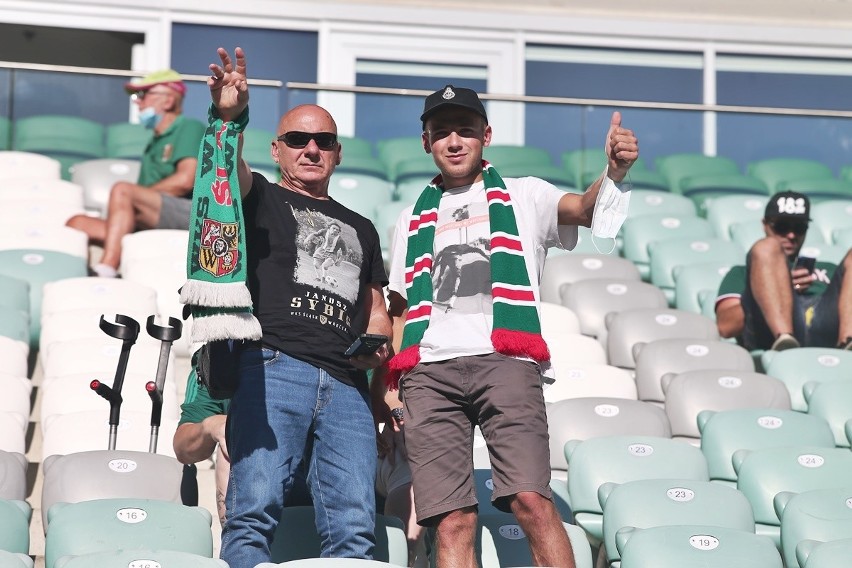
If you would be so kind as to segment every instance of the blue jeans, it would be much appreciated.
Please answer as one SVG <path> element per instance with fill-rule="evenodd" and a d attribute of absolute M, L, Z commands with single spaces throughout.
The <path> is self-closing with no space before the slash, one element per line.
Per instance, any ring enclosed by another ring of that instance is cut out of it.
<path fill-rule="evenodd" d="M 308 467 L 308 485 L 314 504 L 317 531 L 322 541 L 321 557 L 373 558 L 375 510 L 374 484 L 377 458 L 375 432 L 368 394 L 335 379 L 322 370 L 272 349 L 248 348 L 240 354 L 240 381 L 230 406 L 226 439 L 232 464 L 226 499 L 226 520 L 223 528 L 221 557 L 232 568 L 253 568 L 261 562 L 270 562 L 269 545 L 278 524 L 285 499 L 291 490 L 300 464 L 304 459 Z"/>

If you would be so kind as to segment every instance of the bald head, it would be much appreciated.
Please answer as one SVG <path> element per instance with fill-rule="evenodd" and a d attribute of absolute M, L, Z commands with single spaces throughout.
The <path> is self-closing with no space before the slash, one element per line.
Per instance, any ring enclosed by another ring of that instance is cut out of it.
<path fill-rule="evenodd" d="M 311 104 L 305 104 L 294 107 L 282 116 L 279 122 L 276 134 L 280 135 L 293 130 L 308 132 L 328 132 L 337 133 L 337 126 L 333 118 L 329 112 L 322 107 Z"/>

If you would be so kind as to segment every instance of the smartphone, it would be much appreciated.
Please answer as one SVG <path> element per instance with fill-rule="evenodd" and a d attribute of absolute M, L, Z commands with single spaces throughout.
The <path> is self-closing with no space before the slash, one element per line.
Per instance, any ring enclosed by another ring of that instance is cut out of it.
<path fill-rule="evenodd" d="M 812 257 L 803 256 L 799 256 L 796 261 L 795 266 L 797 268 L 806 268 L 810 274 L 814 272 L 816 259 Z"/>
<path fill-rule="evenodd" d="M 374 334 L 361 334 L 349 347 L 345 352 L 344 355 L 348 357 L 373 354 L 383 345 L 388 342 L 388 337 L 384 335 Z"/>

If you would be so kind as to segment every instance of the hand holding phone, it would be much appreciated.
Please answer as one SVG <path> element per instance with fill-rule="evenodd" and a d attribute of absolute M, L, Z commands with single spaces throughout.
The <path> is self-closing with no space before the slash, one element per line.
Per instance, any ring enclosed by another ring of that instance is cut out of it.
<path fill-rule="evenodd" d="M 796 261 L 795 266 L 797 268 L 804 268 L 808 270 L 808 272 L 812 274 L 814 272 L 816 259 L 812 257 L 803 256 L 799 256 Z"/>
<path fill-rule="evenodd" d="M 369 355 L 374 353 L 383 345 L 388 342 L 388 337 L 384 335 L 374 334 L 365 334 L 360 335 L 349 347 L 344 354 L 346 357 L 350 357 L 362 355 Z"/>

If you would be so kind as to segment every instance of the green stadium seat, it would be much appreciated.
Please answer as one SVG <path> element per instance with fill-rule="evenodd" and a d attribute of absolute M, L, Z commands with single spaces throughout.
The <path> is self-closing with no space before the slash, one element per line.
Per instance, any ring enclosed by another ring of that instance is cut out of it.
<path fill-rule="evenodd" d="M 730 484 L 736 484 L 737 475 L 732 462 L 732 455 L 739 450 L 756 450 L 775 447 L 793 445 L 834 448 L 834 441 L 830 427 L 824 419 L 790 410 L 775 408 L 744 408 L 719 411 L 706 410 L 699 413 L 696 420 L 701 436 L 701 449 L 708 462 L 710 479 Z"/>
<path fill-rule="evenodd" d="M 357 155 L 351 156 L 344 153 L 341 163 L 336 167 L 335 171 L 348 173 L 365 174 L 385 180 L 387 179 L 386 169 L 380 160 L 371 156 L 359 156 Z"/>
<path fill-rule="evenodd" d="M 737 174 L 741 173 L 736 163 L 730 158 L 718 156 L 709 156 L 693 153 L 682 153 L 658 157 L 655 161 L 656 169 L 666 180 L 671 191 L 682 194 L 682 184 L 685 179 L 698 176 L 723 175 Z"/>
<path fill-rule="evenodd" d="M 730 227 L 731 240 L 739 244 L 742 249 L 746 251 L 750 250 L 754 243 L 767 236 L 763 224 L 759 221 L 747 220 L 733 223 Z M 808 230 L 803 247 L 819 246 L 826 244 L 822 233 L 818 230 Z"/>
<path fill-rule="evenodd" d="M 243 133 L 242 157 L 249 165 L 253 169 L 257 168 L 274 171 L 278 171 L 278 165 L 273 159 L 271 155 L 271 145 L 276 137 L 274 131 L 256 128 L 247 128 Z"/>
<path fill-rule="evenodd" d="M 587 279 L 611 278 L 640 280 L 639 272 L 633 263 L 621 257 L 603 254 L 570 254 L 548 256 L 541 276 L 540 293 L 541 302 L 561 303 L 561 297 L 560 290 L 563 284 L 567 284 Z"/>
<path fill-rule="evenodd" d="M 830 179 L 835 177 L 832 170 L 824 164 L 815 160 L 799 158 L 772 158 L 752 162 L 747 165 L 747 173 L 763 181 L 769 189 L 770 194 L 780 191 L 784 188 L 785 183 L 800 180 Z"/>
<path fill-rule="evenodd" d="M 480 514 L 478 518 L 478 532 L 476 541 L 477 560 L 480 566 L 487 567 L 510 566 L 534 566 L 526 536 L 512 515 L 504 513 Z M 590 545 L 582 529 L 573 524 L 563 523 L 569 537 L 574 554 L 574 563 L 577 568 L 592 568 L 593 564 Z"/>
<path fill-rule="evenodd" d="M 32 558 L 25 554 L 8 552 L 0 549 L 0 568 L 33 568 L 34 562 Z"/>
<path fill-rule="evenodd" d="M 754 531 L 754 519 L 749 502 L 744 495 L 734 488 L 704 480 L 671 478 L 667 479 L 637 479 L 620 484 L 604 483 L 597 493 L 603 509 L 604 550 L 610 563 L 619 562 L 621 558 L 616 542 L 617 531 L 627 527 L 642 528 L 679 525 L 708 525 L 750 532 Z"/>
<path fill-rule="evenodd" d="M 812 225 L 810 231 L 817 229 L 822 232 L 826 243 L 835 243 L 835 232 L 844 229 L 852 229 L 852 202 L 849 201 L 845 200 L 827 200 L 812 205 L 811 210 Z"/>
<path fill-rule="evenodd" d="M 677 194 L 653 190 L 633 189 L 631 193 L 628 215 L 630 218 L 654 214 L 658 215 L 665 214 L 684 217 L 696 215 L 696 208 L 692 201 L 685 197 Z"/>
<path fill-rule="evenodd" d="M 805 412 L 809 409 L 803 393 L 803 386 L 810 381 L 818 382 L 842 380 L 852 381 L 852 351 L 848 351 L 828 348 L 804 347 L 780 352 L 774 351 L 766 351 L 761 356 L 762 365 L 768 375 L 778 378 L 784 382 L 790 393 L 793 410 Z"/>
<path fill-rule="evenodd" d="M 717 236 L 728 240 L 732 239 L 730 229 L 733 224 L 745 221 L 749 221 L 756 225 L 760 226 L 769 197 L 750 195 L 725 195 L 710 198 L 705 202 L 706 218 L 713 226 Z"/>
<path fill-rule="evenodd" d="M 27 474 L 28 462 L 26 458 L 23 454 L 12 452 L 0 451 L 0 499 L 15 500 L 23 501 L 26 497 L 27 493 Z M 14 375 L 5 375 L 4 379 L 11 379 Z"/>
<path fill-rule="evenodd" d="M 517 178 L 531 176 L 540 178 L 548 182 L 565 191 L 576 193 L 583 191 L 575 187 L 573 178 L 566 172 L 562 169 L 550 164 L 510 164 L 505 166 L 499 165 L 495 165 L 499 174 L 504 178 Z"/>
<path fill-rule="evenodd" d="M 30 287 L 27 280 L 3 274 L 0 274 L 0 306 L 15 308 L 28 314 L 30 310 Z"/>
<path fill-rule="evenodd" d="M 315 527 L 314 509 L 310 506 L 292 506 L 283 508 L 281 519 L 270 546 L 272 562 L 282 562 L 319 557 L 321 549 L 321 541 Z M 376 513 L 376 544 L 373 556 L 377 560 L 399 566 L 408 566 L 408 547 L 402 521 L 398 518 Z"/>
<path fill-rule="evenodd" d="M 568 493 L 570 505 L 577 525 L 583 528 L 593 546 L 603 542 L 605 517 L 599 496 L 604 483 L 622 483 L 644 479 L 674 479 L 708 481 L 707 463 L 700 450 L 688 444 L 667 438 L 634 434 L 599 437 L 580 441 L 570 441 L 565 444 L 565 455 L 570 473 L 568 477 Z"/>
<path fill-rule="evenodd" d="M 150 131 L 140 124 L 122 123 L 107 124 L 105 131 L 106 137 L 106 157 L 116 159 L 140 160 L 148 143 L 151 139 L 152 135 Z"/>
<path fill-rule="evenodd" d="M 210 558 L 184 552 L 165 550 L 156 550 L 144 547 L 94 553 L 77 556 L 65 556 L 56 561 L 53 568 L 156 568 L 228 568 L 228 564 L 222 560 Z"/>
<path fill-rule="evenodd" d="M 263 563 L 259 564 L 254 568 L 388 568 L 390 567 L 397 568 L 398 565 L 375 560 L 371 560 L 344 558 L 309 558 L 278 563 Z"/>
<path fill-rule="evenodd" d="M 681 180 L 680 185 L 682 194 L 692 199 L 701 210 L 706 209 L 705 201 L 718 197 L 734 195 L 741 196 L 767 196 L 768 190 L 765 183 L 758 179 L 747 175 L 737 174 L 725 174 L 690 176 Z"/>
<path fill-rule="evenodd" d="M 700 296 L 703 291 L 709 291 L 715 298 L 719 285 L 732 266 L 729 262 L 707 262 L 677 267 L 673 270 L 674 278 L 674 308 L 697 313 L 702 313 L 702 306 Z M 742 264 L 742 259 L 735 264 Z"/>
<path fill-rule="evenodd" d="M 834 240 L 834 244 L 847 248 L 852 248 L 852 228 L 837 229 L 833 234 Z"/>
<path fill-rule="evenodd" d="M 29 313 L 14 307 L 0 306 L 0 336 L 7 337 L 11 339 L 25 343 L 29 342 L 30 335 L 29 328 Z"/>
<path fill-rule="evenodd" d="M 812 205 L 824 201 L 847 200 L 847 204 L 852 205 L 852 181 L 841 180 L 832 178 L 818 178 L 814 179 L 802 179 L 786 181 L 780 183 L 780 189 L 794 191 L 807 195 L 811 201 Z"/>
<path fill-rule="evenodd" d="M 621 236 L 623 240 L 622 255 L 635 264 L 642 277 L 646 281 L 650 279 L 650 265 L 651 259 L 649 245 L 654 242 L 660 242 L 673 239 L 684 240 L 688 239 L 695 240 L 712 238 L 714 234 L 712 226 L 704 219 L 698 218 L 693 215 L 652 214 L 627 219 L 621 229 Z"/>
<path fill-rule="evenodd" d="M 852 414 L 849 407 L 849 401 L 852 401 L 852 381 L 844 380 L 834 380 L 821 382 L 809 382 L 804 384 L 803 393 L 808 409 L 808 414 L 824 418 L 830 425 L 834 434 L 835 444 L 839 447 L 850 447 L 850 442 L 845 433 L 845 424 Z"/>
<path fill-rule="evenodd" d="M 498 172 L 507 166 L 553 166 L 550 155 L 546 150 L 530 146 L 518 145 L 509 145 L 493 144 L 483 149 L 483 158 L 488 161 L 497 168 Z"/>
<path fill-rule="evenodd" d="M 420 135 L 379 140 L 376 145 L 378 159 L 384 164 L 389 179 L 395 182 L 396 178 L 397 165 L 402 162 L 410 159 L 419 157 L 426 154 L 423 145 Z"/>
<path fill-rule="evenodd" d="M 5 151 L 10 149 L 11 145 L 11 123 L 9 119 L 5 117 L 0 117 L 0 151 Z"/>
<path fill-rule="evenodd" d="M 328 190 L 331 198 L 367 218 L 372 222 L 376 220 L 378 206 L 392 201 L 393 191 L 393 186 L 389 181 L 365 174 L 336 171 L 331 178 Z"/>
<path fill-rule="evenodd" d="M 649 269 L 650 273 L 650 282 L 661 289 L 666 295 L 670 305 L 675 306 L 676 271 L 682 268 L 695 264 L 722 263 L 730 265 L 743 264 L 746 252 L 737 243 L 717 238 L 703 238 L 695 239 L 685 238 L 652 242 L 648 245 L 650 257 Z"/>
<path fill-rule="evenodd" d="M 123 498 L 119 499 L 100 499 L 70 504 L 66 503 L 55 503 L 48 512 L 48 521 L 45 545 L 45 568 L 57 568 L 57 560 L 63 557 L 146 547 L 157 550 L 173 550 L 211 558 L 213 551 L 211 526 L 212 516 L 208 510 L 200 507 L 189 507 L 172 502 L 142 499 Z"/>
<path fill-rule="evenodd" d="M 745 494 L 753 508 L 757 533 L 772 537 L 778 547 L 781 543 L 780 532 L 781 523 L 773 501 L 778 494 L 785 491 L 797 493 L 819 489 L 836 488 L 848 486 L 852 471 L 852 452 L 845 448 L 825 448 L 813 446 L 787 445 L 757 450 L 738 450 L 733 455 L 732 460 L 737 476 L 737 488 Z"/>
<path fill-rule="evenodd" d="M 684 568 L 688 566 L 714 568 L 782 568 L 783 564 L 779 553 L 771 539 L 740 530 L 708 525 L 682 525 L 678 526 L 662 526 L 643 529 L 625 528 L 616 533 L 616 542 L 621 558 L 621 568 Z"/>
<path fill-rule="evenodd" d="M 81 160 L 105 157 L 105 127 L 101 124 L 81 117 L 58 115 L 44 115 L 18 119 L 15 123 L 13 143 L 13 150 L 38 153 L 57 159 L 62 165 L 62 177 L 66 180 L 70 179 L 70 167 Z"/>
<path fill-rule="evenodd" d="M 799 565 L 796 552 L 799 544 L 804 540 L 829 541 L 852 538 L 852 485 L 848 480 L 844 487 L 807 491 L 798 494 L 783 492 L 775 496 L 773 500 L 776 512 L 781 522 L 781 545 L 786 567 L 793 568 Z"/>
<path fill-rule="evenodd" d="M 358 137 L 338 136 L 338 142 L 341 143 L 344 159 L 355 158 L 374 158 L 373 145 L 369 140 Z"/>
<path fill-rule="evenodd" d="M 38 345 L 40 330 L 42 290 L 45 283 L 66 278 L 81 277 L 87 275 L 86 259 L 60 252 L 32 249 L 19 249 L 15 250 L 0 250 L 0 274 L 27 281 L 30 288 L 30 344 L 33 348 Z"/>
<path fill-rule="evenodd" d="M 400 201 L 389 201 L 378 205 L 376 213 L 376 220 L 375 224 L 381 243 L 383 251 L 389 253 L 397 221 L 403 210 L 411 204 Z"/>
<path fill-rule="evenodd" d="M 0 499 L 0 549 L 8 552 L 28 554 L 30 542 L 29 523 L 32 513 L 30 505 L 26 501 Z"/>
<path fill-rule="evenodd" d="M 844 565 L 852 555 L 852 538 L 848 538 L 824 542 L 809 540 L 803 540 L 796 548 L 796 557 L 801 568 L 833 568 Z"/>

